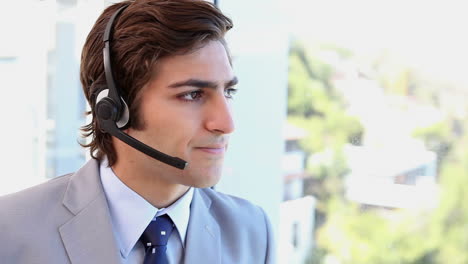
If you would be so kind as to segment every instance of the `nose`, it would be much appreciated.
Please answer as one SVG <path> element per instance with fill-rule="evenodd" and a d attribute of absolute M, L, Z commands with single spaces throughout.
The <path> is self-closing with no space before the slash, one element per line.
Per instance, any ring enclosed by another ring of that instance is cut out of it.
<path fill-rule="evenodd" d="M 206 124 L 205 122 L 206 129 L 214 133 L 219 134 L 228 134 L 232 133 L 235 129 L 234 121 L 233 121 L 229 99 L 228 99 L 223 95 L 219 95 L 221 96 L 216 96 L 216 99 L 212 101 L 212 102 L 206 110 L 207 115 Z"/>

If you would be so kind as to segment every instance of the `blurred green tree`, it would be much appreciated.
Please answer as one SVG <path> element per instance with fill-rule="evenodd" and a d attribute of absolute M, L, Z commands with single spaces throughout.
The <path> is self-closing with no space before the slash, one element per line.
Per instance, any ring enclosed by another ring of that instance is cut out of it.
<path fill-rule="evenodd" d="M 307 137 L 300 140 L 299 144 L 306 153 L 308 157 L 306 165 L 308 176 L 305 193 L 312 195 L 318 199 L 315 223 L 318 228 L 326 221 L 329 200 L 336 199 L 342 200 L 344 192 L 343 177 L 348 171 L 342 148 L 348 143 L 360 144 L 363 128 L 358 119 L 346 113 L 344 101 L 334 88 L 331 80 L 335 72 L 333 66 L 321 57 L 324 51 L 333 53 L 339 56 L 350 56 L 349 51 L 338 47 L 329 45 L 305 49 L 301 42 L 294 42 L 291 47 L 289 62 L 288 105 L 288 122 L 307 131 Z M 320 263 L 322 257 L 326 255 L 327 249 L 315 248 L 311 256 L 311 263 Z"/>
<path fill-rule="evenodd" d="M 324 51 L 333 52 L 338 55 L 343 54 L 349 57 L 349 51 L 332 46 L 322 46 L 315 48 L 305 49 L 300 42 L 294 42 L 290 52 L 288 94 L 288 122 L 306 130 L 307 136 L 298 142 L 309 157 L 306 166 L 307 171 L 310 177 L 310 183 L 306 193 L 313 195 L 319 200 L 318 210 L 322 212 L 325 204 L 333 195 L 343 195 L 342 178 L 348 170 L 342 151 L 344 145 L 348 143 L 359 144 L 364 129 L 358 119 L 347 114 L 344 102 L 333 86 L 331 80 L 335 72 L 333 66 L 325 61 L 320 56 Z"/>
<path fill-rule="evenodd" d="M 348 171 L 347 163 L 343 153 L 343 147 L 347 144 L 360 144 L 364 129 L 359 120 L 346 114 L 344 101 L 333 86 L 332 78 L 336 73 L 333 65 L 322 58 L 323 51 L 332 52 L 342 58 L 351 56 L 350 51 L 334 46 L 317 46 L 305 48 L 299 41 L 292 43 L 290 58 L 288 97 L 288 122 L 306 130 L 308 135 L 298 143 L 308 156 L 306 167 L 309 177 L 305 193 L 317 197 L 316 245 L 311 251 L 308 264 L 328 263 L 353 264 L 441 264 L 445 263 L 464 264 L 468 263 L 468 202 L 468 157 L 466 150 L 468 138 L 463 132 L 468 129 L 468 120 L 456 119 L 450 116 L 436 125 L 415 129 L 413 136 L 423 139 L 427 149 L 435 151 L 438 157 L 439 193 L 439 204 L 433 211 L 372 208 L 354 204 L 344 199 L 344 176 Z M 396 67 L 391 75 L 384 71 L 376 71 L 383 76 L 374 76 L 382 81 L 383 85 L 390 84 L 394 87 L 389 90 L 395 93 L 421 97 L 423 101 L 439 103 L 437 89 L 430 89 L 430 95 L 422 86 L 431 85 L 430 78 L 424 76 L 424 82 L 419 82 L 410 76 L 416 75 L 405 66 L 400 71 L 394 63 L 391 67 Z M 392 81 L 393 76 L 399 76 L 397 81 Z M 379 65 L 383 70 L 386 65 Z"/>

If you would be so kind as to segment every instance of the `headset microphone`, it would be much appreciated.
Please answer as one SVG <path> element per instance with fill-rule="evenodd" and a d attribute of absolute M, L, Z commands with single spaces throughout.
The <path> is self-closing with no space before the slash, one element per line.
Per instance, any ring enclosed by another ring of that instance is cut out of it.
<path fill-rule="evenodd" d="M 187 162 L 179 158 L 170 156 L 154 149 L 123 132 L 120 129 L 127 125 L 129 120 L 129 110 L 128 106 L 120 95 L 112 75 L 110 52 L 110 43 L 112 26 L 115 19 L 127 6 L 123 6 L 116 11 L 110 18 L 105 30 L 103 40 L 104 40 L 103 57 L 105 74 L 107 85 L 107 89 L 102 90 L 97 97 L 96 102 L 96 114 L 100 126 L 103 131 L 112 135 L 132 147 L 157 160 L 182 170 L 187 166 Z"/>

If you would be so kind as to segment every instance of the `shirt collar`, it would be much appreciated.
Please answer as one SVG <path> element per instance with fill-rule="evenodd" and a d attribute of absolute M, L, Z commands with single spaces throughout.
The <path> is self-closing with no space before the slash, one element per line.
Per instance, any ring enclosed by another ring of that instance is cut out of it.
<path fill-rule="evenodd" d="M 182 244 L 184 246 L 186 233 L 190 216 L 190 206 L 193 196 L 193 188 L 189 188 L 187 192 L 169 207 L 159 209 L 153 206 L 142 197 L 127 186 L 115 175 L 113 171 L 108 165 L 107 159 L 102 159 L 100 166 L 100 175 L 106 197 L 108 201 L 111 218 L 115 236 L 121 251 L 121 255 L 126 259 L 129 254 L 150 222 L 156 217 L 164 214 L 168 214 L 178 230 Z"/>

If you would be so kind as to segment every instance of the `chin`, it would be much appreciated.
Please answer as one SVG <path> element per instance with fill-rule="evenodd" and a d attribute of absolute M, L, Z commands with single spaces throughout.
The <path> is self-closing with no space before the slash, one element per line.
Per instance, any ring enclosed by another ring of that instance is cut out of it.
<path fill-rule="evenodd" d="M 211 187 L 217 184 L 219 181 L 221 177 L 221 171 L 222 171 L 221 167 L 219 168 L 218 168 L 207 170 L 188 171 L 187 177 L 188 183 L 187 181 L 185 185 L 186 185 L 198 188 L 206 188 Z"/>

